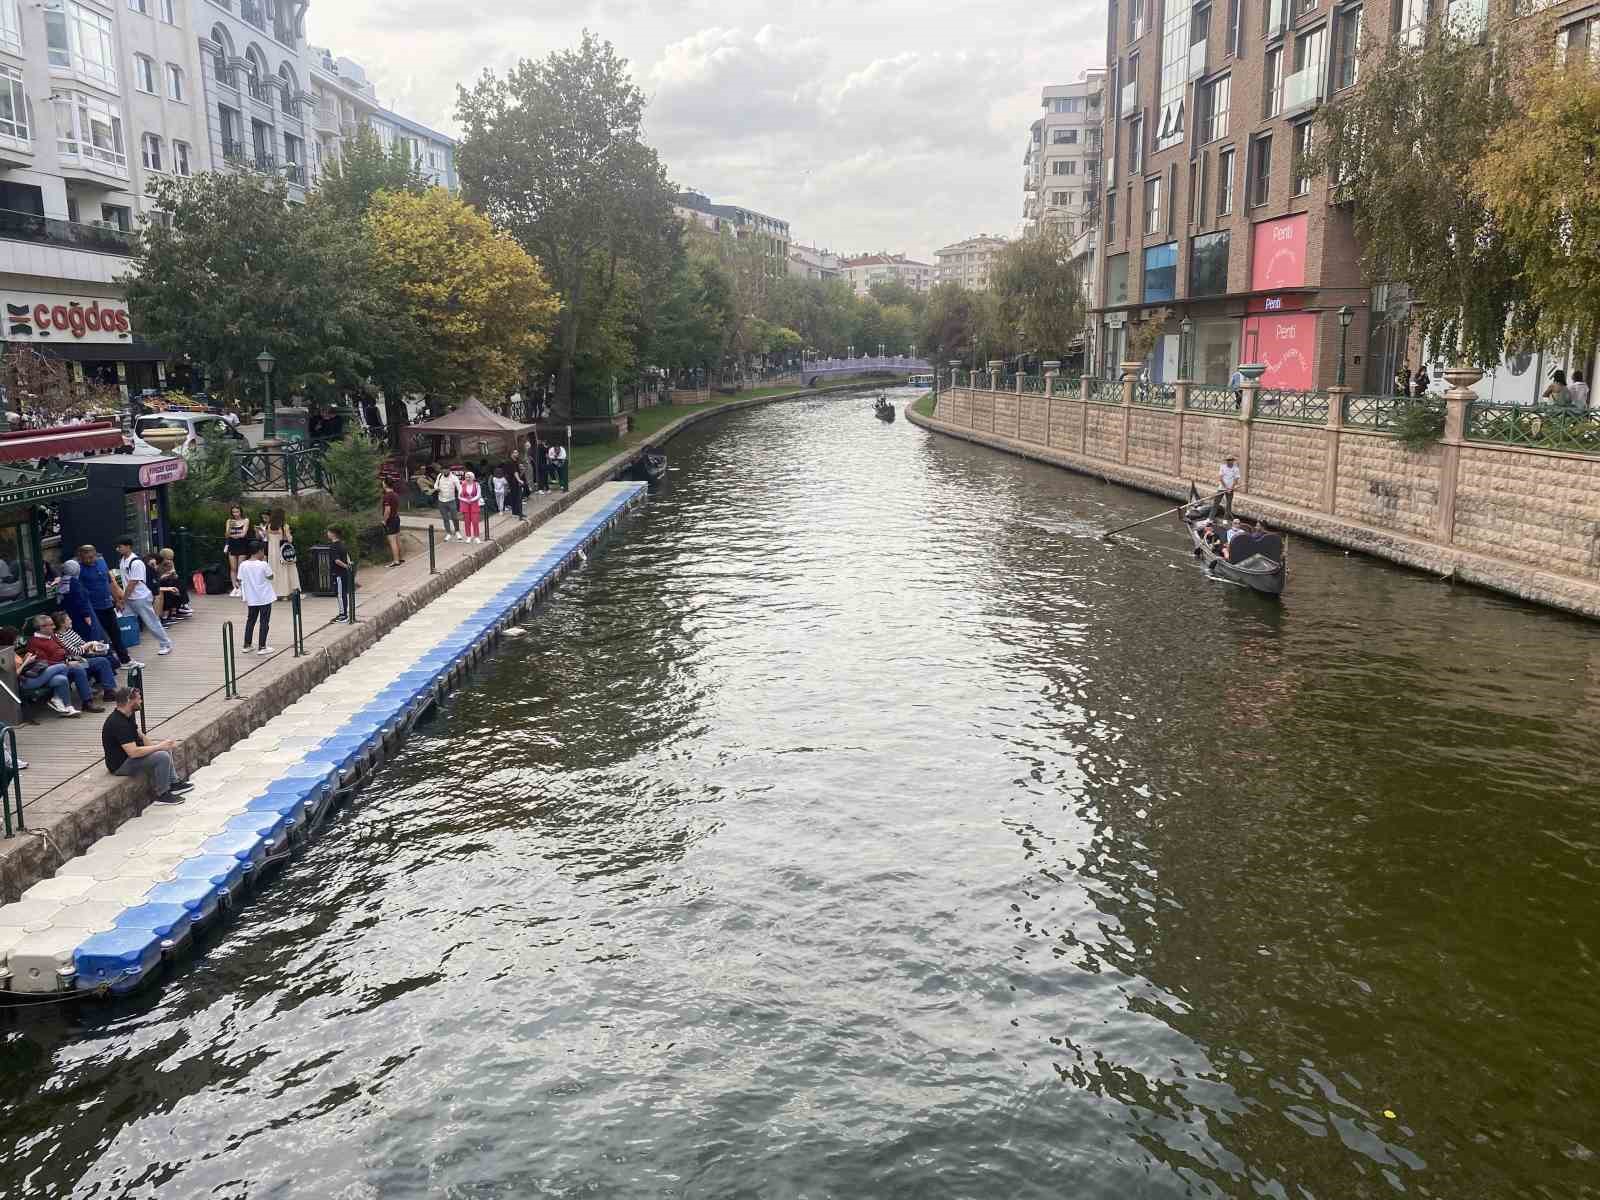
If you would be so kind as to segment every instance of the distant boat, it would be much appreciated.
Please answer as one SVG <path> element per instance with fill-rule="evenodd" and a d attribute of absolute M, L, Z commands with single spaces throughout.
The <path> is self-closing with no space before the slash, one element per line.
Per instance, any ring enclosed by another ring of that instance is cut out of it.
<path fill-rule="evenodd" d="M 879 395 L 876 400 L 874 412 L 879 419 L 892 424 L 896 418 L 896 411 L 894 405 L 883 395 Z"/>
<path fill-rule="evenodd" d="M 668 467 L 668 460 L 665 452 L 658 449 L 649 449 L 641 457 L 637 466 L 645 481 L 652 484 L 657 484 L 665 477 Z"/>

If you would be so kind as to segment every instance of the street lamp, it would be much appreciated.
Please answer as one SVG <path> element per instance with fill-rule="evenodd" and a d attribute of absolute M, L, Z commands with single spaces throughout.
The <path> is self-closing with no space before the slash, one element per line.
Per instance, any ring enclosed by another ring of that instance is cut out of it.
<path fill-rule="evenodd" d="M 854 349 L 853 344 L 847 345 L 847 360 L 853 359 L 853 353 Z"/>
<path fill-rule="evenodd" d="M 1337 386 L 1342 387 L 1346 386 L 1346 346 L 1349 327 L 1353 319 L 1353 313 L 1349 305 L 1338 308 L 1338 317 L 1341 328 L 1341 337 L 1340 350 L 1337 374 Z"/>
<path fill-rule="evenodd" d="M 879 353 L 878 357 L 881 361 L 885 356 L 885 343 L 879 343 Z"/>
<path fill-rule="evenodd" d="M 275 366 L 275 358 L 266 348 L 256 358 L 257 365 L 263 376 L 265 397 L 263 435 L 263 441 L 271 441 L 276 439 L 276 421 L 271 384 L 271 376 Z"/>
<path fill-rule="evenodd" d="M 1179 378 L 1187 380 L 1189 376 L 1189 368 L 1192 355 L 1192 341 L 1193 321 L 1186 315 L 1180 323 L 1180 330 L 1181 334 L 1180 347 Z"/>

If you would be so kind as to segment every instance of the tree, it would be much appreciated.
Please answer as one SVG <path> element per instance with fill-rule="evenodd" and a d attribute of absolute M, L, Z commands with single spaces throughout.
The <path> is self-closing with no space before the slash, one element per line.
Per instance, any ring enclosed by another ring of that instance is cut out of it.
<path fill-rule="evenodd" d="M 1070 343 L 1084 334 L 1086 305 L 1080 268 L 1073 257 L 1070 240 L 1056 226 L 1047 226 L 1004 246 L 990 280 L 999 303 L 1001 319 L 1020 347 L 1046 358 L 1063 359 Z"/>
<path fill-rule="evenodd" d="M 969 360 L 975 352 L 974 345 L 987 340 L 987 314 L 980 295 L 954 283 L 935 285 L 929 296 L 920 345 L 927 347 L 935 362 L 951 359 Z"/>
<path fill-rule="evenodd" d="M 64 417 L 117 412 L 122 406 L 119 390 L 87 379 L 81 384 L 74 381 L 69 368 L 62 360 L 44 354 L 25 343 L 0 342 L 0 388 L 8 408 L 14 409 L 25 425 L 46 426 L 60 423 Z"/>
<path fill-rule="evenodd" d="M 887 279 L 878 281 L 870 285 L 869 294 L 884 307 L 900 306 L 910 309 L 918 323 L 923 319 L 927 303 L 927 294 L 918 291 L 900 279 Z"/>
<path fill-rule="evenodd" d="M 391 367 L 400 377 L 386 383 L 417 390 L 500 397 L 516 389 L 527 373 L 527 365 L 543 350 L 558 307 L 538 265 L 514 239 L 495 231 L 487 219 L 440 187 L 421 192 L 378 192 L 372 199 L 364 224 L 373 249 L 373 279 L 394 311 L 391 323 L 405 348 Z"/>
<path fill-rule="evenodd" d="M 596 305 L 590 287 L 615 288 L 624 277 L 618 266 L 626 259 L 642 281 L 665 280 L 676 250 L 679 225 L 671 207 L 673 194 L 655 151 L 640 136 L 645 99 L 612 47 L 586 31 L 578 49 L 551 53 L 542 63 L 521 59 L 503 80 L 488 70 L 471 90 L 459 90 L 458 117 L 465 132 L 457 162 L 468 198 L 540 260 L 561 298 L 557 343 L 557 404 L 572 412 L 573 378 L 585 319 L 609 311 L 610 296 L 602 295 Z"/>
<path fill-rule="evenodd" d="M 152 205 L 168 215 L 168 221 L 145 226 L 124 282 L 133 315 L 145 337 L 170 353 L 185 353 L 203 366 L 213 381 L 231 381 L 235 391 L 259 376 L 253 361 L 264 347 L 278 360 L 277 375 L 286 391 L 364 377 L 370 364 L 366 350 L 377 307 L 366 285 L 366 252 L 360 227 L 334 220 L 309 219 L 301 209 L 289 207 L 283 183 L 223 171 L 153 183 Z"/>
<path fill-rule="evenodd" d="M 365 216 L 375 196 L 381 192 L 422 194 L 431 188 L 429 182 L 403 141 L 398 140 L 387 150 L 370 127 L 362 124 L 351 138 L 345 140 L 338 155 L 327 160 L 309 204 L 328 207 L 350 220 L 358 220 Z"/>
<path fill-rule="evenodd" d="M 1459 357 L 1489 367 L 1501 361 L 1508 318 L 1523 300 L 1524 289 L 1516 257 L 1472 177 L 1481 149 L 1516 117 L 1510 84 L 1517 55 L 1506 38 L 1487 46 L 1445 24 L 1433 23 L 1418 44 L 1372 38 L 1362 57 L 1359 83 L 1344 97 L 1322 107 L 1312 153 L 1295 169 L 1327 172 L 1337 201 L 1349 204 L 1368 277 L 1408 284 L 1421 334 L 1431 346 L 1456 347 Z"/>
<path fill-rule="evenodd" d="M 735 310 L 732 284 L 716 257 L 692 251 L 681 256 L 670 277 L 660 303 L 655 306 L 655 321 L 648 353 L 657 365 L 674 369 L 701 368 L 709 372 L 718 364 L 728 327 L 733 323 Z"/>
<path fill-rule="evenodd" d="M 1593 345 L 1600 316 L 1600 186 L 1593 167 L 1600 154 L 1600 69 L 1585 55 L 1535 65 L 1517 83 L 1517 113 L 1493 135 L 1473 174 L 1476 193 L 1489 212 L 1513 256 L 1520 261 L 1529 303 L 1513 317 L 1512 337 L 1522 343 L 1556 345 L 1575 335 L 1583 346 Z"/>
<path fill-rule="evenodd" d="M 377 504 L 381 493 L 379 473 L 384 458 L 382 449 L 362 433 L 350 433 L 340 440 L 329 445 L 325 453 L 325 464 L 329 477 L 330 491 L 335 501 L 343 511 L 353 514 L 362 514 Z"/>

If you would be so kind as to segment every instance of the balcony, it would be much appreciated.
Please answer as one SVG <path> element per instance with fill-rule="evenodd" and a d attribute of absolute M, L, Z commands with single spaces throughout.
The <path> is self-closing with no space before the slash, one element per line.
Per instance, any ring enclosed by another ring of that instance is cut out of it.
<path fill-rule="evenodd" d="M 259 149 L 253 152 L 252 165 L 256 171 L 265 174 L 277 174 L 278 166 L 275 155 Z"/>
<path fill-rule="evenodd" d="M 243 165 L 248 163 L 249 156 L 242 142 L 224 136 L 222 142 L 223 158 L 230 163 Z"/>
<path fill-rule="evenodd" d="M 1126 117 L 1135 113 L 1137 109 L 1138 93 L 1138 79 L 1133 79 L 1122 86 L 1119 99 L 1119 115 Z"/>
<path fill-rule="evenodd" d="M 102 183 L 108 178 L 126 182 L 130 178 L 126 154 L 91 143 L 62 138 L 58 142 L 58 158 L 64 178 Z"/>
<path fill-rule="evenodd" d="M 1286 116 L 1316 106 L 1322 99 L 1322 82 L 1323 72 L 1321 64 L 1313 64 L 1286 77 L 1283 84 L 1282 111 Z"/>
<path fill-rule="evenodd" d="M 11 210 L 0 209 L 0 239 L 20 241 L 99 253 L 132 256 L 135 236 L 107 224 L 87 224 Z"/>
<path fill-rule="evenodd" d="M 295 162 L 289 162 L 284 165 L 283 172 L 285 177 L 288 182 L 302 187 L 306 185 L 306 173 L 305 168 L 302 164 Z"/>
<path fill-rule="evenodd" d="M 1023 183 L 1023 190 L 1026 192 L 1037 192 L 1039 188 L 1039 180 L 1031 174 L 1025 176 Z"/>
<path fill-rule="evenodd" d="M 313 126 L 319 132 L 334 134 L 340 133 L 341 127 L 337 111 L 333 108 L 317 105 L 313 112 Z"/>
<path fill-rule="evenodd" d="M 1188 56 L 1187 79 L 1191 81 L 1204 75 L 1207 68 L 1207 40 L 1203 39 L 1190 45 Z"/>

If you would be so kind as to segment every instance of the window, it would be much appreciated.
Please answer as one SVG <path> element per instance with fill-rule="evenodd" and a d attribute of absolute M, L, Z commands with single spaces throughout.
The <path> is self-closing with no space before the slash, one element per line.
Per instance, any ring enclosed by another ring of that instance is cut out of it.
<path fill-rule="evenodd" d="M 1105 222 L 1106 236 L 1108 241 L 1115 240 L 1116 236 L 1117 202 L 1117 195 L 1115 191 L 1110 191 L 1106 195 Z"/>
<path fill-rule="evenodd" d="M 176 0 L 159 0 L 160 19 L 165 23 L 175 25 L 177 24 L 175 8 Z"/>
<path fill-rule="evenodd" d="M 1159 121 L 1154 132 L 1154 148 L 1159 151 L 1182 143 L 1185 137 L 1191 37 L 1194 6 L 1191 0 L 1166 0 L 1161 33 L 1161 63 L 1159 77 Z"/>
<path fill-rule="evenodd" d="M 238 111 L 223 105 L 219 105 L 219 120 L 224 157 L 228 159 L 242 159 L 244 154 L 242 142 L 242 116 Z"/>
<path fill-rule="evenodd" d="M 22 43 L 18 0 L 0 0 L 0 46 L 21 53 Z"/>
<path fill-rule="evenodd" d="M 297 81 L 288 63 L 286 62 L 280 65 L 278 73 L 283 85 L 280 91 L 280 109 L 286 115 L 297 118 L 299 110 L 297 96 L 299 90 Z"/>
<path fill-rule="evenodd" d="M 29 108 L 22 74 L 18 69 L 9 65 L 0 64 L 0 136 L 21 142 L 30 142 Z"/>
<path fill-rule="evenodd" d="M 1144 33 L 1145 13 L 1145 5 L 1148 0 L 1131 0 L 1129 11 L 1129 41 L 1136 40 Z"/>
<path fill-rule="evenodd" d="M 1240 50 L 1241 0 L 1228 0 L 1226 14 L 1226 25 L 1224 31 L 1224 56 L 1237 55 Z"/>
<path fill-rule="evenodd" d="M 240 0 L 239 12 L 242 19 L 260 29 L 265 30 L 266 24 L 263 0 Z"/>
<path fill-rule="evenodd" d="M 1230 147 L 1219 152 L 1217 174 L 1217 216 L 1224 216 L 1232 213 L 1234 204 L 1234 184 L 1235 150 Z"/>
<path fill-rule="evenodd" d="M 1189 167 L 1188 189 L 1189 205 L 1189 223 L 1199 225 L 1202 219 L 1201 197 L 1203 181 L 1202 159 L 1191 160 Z"/>
<path fill-rule="evenodd" d="M 1393 6 L 1394 30 L 1400 42 L 1416 46 L 1421 45 L 1426 28 L 1429 12 L 1429 0 L 1399 0 Z"/>
<path fill-rule="evenodd" d="M 172 148 L 173 152 L 173 165 L 176 175 L 187 177 L 191 174 L 190 155 L 190 147 L 186 142 L 174 140 Z"/>
<path fill-rule="evenodd" d="M 1250 147 L 1251 160 L 1249 174 L 1249 187 L 1248 202 L 1251 207 L 1258 207 L 1267 203 L 1270 195 L 1271 151 L 1271 135 L 1264 135 L 1253 140 Z"/>
<path fill-rule="evenodd" d="M 1292 0 L 1293 18 L 1297 21 L 1315 11 L 1318 6 L 1319 0 Z"/>
<path fill-rule="evenodd" d="M 1312 122 L 1306 121 L 1295 126 L 1293 133 L 1293 154 L 1291 195 L 1300 196 L 1308 194 L 1311 187 L 1311 168 L 1308 160 L 1312 152 Z"/>
<path fill-rule="evenodd" d="M 1054 160 L 1051 165 L 1051 174 L 1055 176 L 1067 176 L 1076 175 L 1078 164 L 1076 160 Z"/>
<path fill-rule="evenodd" d="M 1058 129 L 1053 132 L 1052 144 L 1065 145 L 1078 144 L 1078 129 Z"/>
<path fill-rule="evenodd" d="M 1051 194 L 1051 205 L 1054 207 L 1068 207 L 1071 202 L 1071 193 L 1064 191 L 1056 191 Z"/>
<path fill-rule="evenodd" d="M 149 16 L 148 0 L 129 0 L 129 6 L 130 10 Z"/>
<path fill-rule="evenodd" d="M 1148 248 L 1144 251 L 1142 303 L 1152 303 L 1174 299 L 1176 294 L 1177 259 L 1177 243 L 1171 242 Z"/>
<path fill-rule="evenodd" d="M 256 48 L 252 46 L 247 50 L 246 57 L 247 86 L 250 97 L 257 102 L 270 103 L 263 65 Z"/>
<path fill-rule="evenodd" d="M 37 564 L 34 528 L 28 521 L 16 521 L 0 526 L 0 602 L 9 604 L 36 599 L 42 593 Z"/>
<path fill-rule="evenodd" d="M 1193 238 L 1190 245 L 1188 296 L 1195 297 L 1225 294 L 1227 290 L 1230 231 L 1222 231 Z"/>
<path fill-rule="evenodd" d="M 232 47 L 225 30 L 219 25 L 212 28 L 210 39 L 217 47 L 213 62 L 214 76 L 220 84 L 233 88 L 238 87 L 230 62 Z"/>
<path fill-rule="evenodd" d="M 1162 181 L 1160 176 L 1155 176 L 1145 180 L 1144 191 L 1144 212 L 1143 233 L 1148 234 L 1160 232 L 1162 228 Z"/>
<path fill-rule="evenodd" d="M 1083 111 L 1083 99 L 1078 97 L 1053 98 L 1052 105 L 1052 112 L 1057 114 L 1076 113 Z"/>
<path fill-rule="evenodd" d="M 1129 174 L 1136 174 L 1141 172 L 1143 168 L 1143 116 L 1129 122 Z"/>
<path fill-rule="evenodd" d="M 1204 144 L 1227 135 L 1231 100 L 1231 76 L 1226 75 L 1203 87 L 1201 94 L 1202 113 L 1201 118 L 1200 143 Z"/>
<path fill-rule="evenodd" d="M 144 133 L 141 138 L 141 161 L 146 170 L 162 173 L 163 169 L 162 143 L 160 137 L 151 133 Z"/>
<path fill-rule="evenodd" d="M 58 154 L 77 160 L 88 160 L 126 171 L 127 163 L 120 109 L 97 97 L 75 92 L 57 92 L 52 97 L 58 141 Z"/>
<path fill-rule="evenodd" d="M 45 0 L 45 16 L 49 64 L 53 67 L 70 70 L 85 78 L 113 87 L 118 83 L 112 22 L 110 18 L 74 0 Z"/>
<path fill-rule="evenodd" d="M 182 69 L 176 65 L 169 63 L 166 67 L 167 93 L 169 99 L 180 102 L 185 99 L 184 78 Z"/>
<path fill-rule="evenodd" d="M 1280 110 L 1282 102 L 1282 78 L 1283 56 L 1282 47 L 1266 52 L 1263 85 L 1263 118 L 1269 118 L 1276 115 Z"/>
<path fill-rule="evenodd" d="M 1110 306 L 1126 304 L 1129 298 L 1129 255 L 1123 254 L 1106 258 L 1105 305 Z"/>
<path fill-rule="evenodd" d="M 139 54 L 134 54 L 135 67 L 134 80 L 137 89 L 148 94 L 156 94 L 156 75 L 154 62 L 146 56 Z"/>
<path fill-rule="evenodd" d="M 1334 21 L 1333 61 L 1333 87 L 1335 91 L 1352 86 L 1357 82 L 1359 70 L 1359 58 L 1363 8 L 1357 6 L 1345 9 L 1336 14 Z"/>

